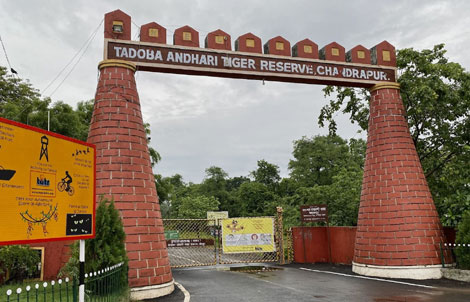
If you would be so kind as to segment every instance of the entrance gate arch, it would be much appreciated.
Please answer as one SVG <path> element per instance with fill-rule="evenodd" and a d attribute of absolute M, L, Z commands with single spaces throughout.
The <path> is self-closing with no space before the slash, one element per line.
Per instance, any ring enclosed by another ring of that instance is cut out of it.
<path fill-rule="evenodd" d="M 395 48 L 385 41 L 369 49 L 357 45 L 346 53 L 344 47 L 334 42 L 319 50 L 315 43 L 307 39 L 298 42 L 291 48 L 290 43 L 282 37 L 271 38 L 264 46 L 264 55 L 260 39 L 251 33 L 240 36 L 235 42 L 235 51 L 231 51 L 231 36 L 220 30 L 209 33 L 205 40 L 205 48 L 199 48 L 199 33 L 188 26 L 175 30 L 173 45 L 166 44 L 166 29 L 154 22 L 141 26 L 140 41 L 131 41 L 131 17 L 117 9 L 105 15 L 105 44 L 104 59 L 99 65 L 100 74 L 88 142 L 96 145 L 97 163 L 96 180 L 97 194 L 114 199 L 122 217 L 127 236 L 126 244 L 129 260 L 129 282 L 133 299 L 153 298 L 171 292 L 174 288 L 169 262 L 159 204 L 147 147 L 147 142 L 134 75 L 137 70 L 170 73 L 278 81 L 297 83 L 332 85 L 368 88 L 371 92 L 369 127 L 354 257 L 353 270 L 359 274 L 386 277 L 423 279 L 439 277 L 439 243 L 444 243 L 444 234 L 414 145 L 410 135 L 396 77 Z"/>

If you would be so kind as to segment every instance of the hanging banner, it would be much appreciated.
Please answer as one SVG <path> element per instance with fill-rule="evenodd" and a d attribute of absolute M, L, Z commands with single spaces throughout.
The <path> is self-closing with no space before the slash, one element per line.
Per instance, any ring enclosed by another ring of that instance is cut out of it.
<path fill-rule="evenodd" d="M 0 211 L 0 245 L 59 240 L 69 240 L 93 238 L 95 233 L 95 149 L 93 145 L 47 131 L 25 125 L 0 118 L 0 187 L 2 211 Z"/>
<path fill-rule="evenodd" d="M 224 219 L 221 221 L 222 235 L 223 253 L 227 254 L 230 253 L 243 253 L 266 252 L 275 252 L 274 233 L 274 219 L 269 217 L 267 218 L 236 218 Z"/>

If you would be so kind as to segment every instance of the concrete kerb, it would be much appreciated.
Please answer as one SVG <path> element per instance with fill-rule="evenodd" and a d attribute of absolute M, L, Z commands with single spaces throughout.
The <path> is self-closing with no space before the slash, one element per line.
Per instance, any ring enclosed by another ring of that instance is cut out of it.
<path fill-rule="evenodd" d="M 463 270 L 452 268 L 441 268 L 442 277 L 448 279 L 466 282 L 470 282 L 470 270 Z"/>

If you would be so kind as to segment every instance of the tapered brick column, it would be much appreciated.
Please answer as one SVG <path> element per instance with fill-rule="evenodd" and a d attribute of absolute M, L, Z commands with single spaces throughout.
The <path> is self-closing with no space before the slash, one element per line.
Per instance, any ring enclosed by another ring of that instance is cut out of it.
<path fill-rule="evenodd" d="M 122 217 L 126 235 L 126 248 L 129 259 L 129 282 L 132 298 L 138 299 L 151 298 L 171 293 L 174 288 L 169 262 L 159 204 L 147 146 L 147 139 L 142 120 L 141 109 L 134 76 L 135 66 L 131 63 L 114 60 L 109 60 L 99 63 L 100 76 L 96 94 L 92 121 L 88 141 L 96 145 L 96 191 L 98 195 L 114 199 Z"/>
<path fill-rule="evenodd" d="M 427 279 L 441 277 L 440 269 L 441 265 L 439 243 L 444 243 L 444 233 L 423 172 L 405 117 L 405 111 L 400 95 L 399 84 L 378 84 L 371 89 L 370 112 L 367 147 L 356 238 L 353 271 L 363 275 L 398 278 Z"/>

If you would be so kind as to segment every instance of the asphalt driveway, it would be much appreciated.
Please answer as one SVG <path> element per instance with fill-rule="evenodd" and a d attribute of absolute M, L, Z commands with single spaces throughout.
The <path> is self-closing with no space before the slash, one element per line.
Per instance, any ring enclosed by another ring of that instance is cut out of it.
<path fill-rule="evenodd" d="M 176 282 L 180 283 L 190 295 L 185 298 L 192 302 L 208 302 L 213 301 L 234 302 L 249 301 L 253 302 L 270 301 L 341 301 L 373 301 L 377 302 L 408 301 L 424 302 L 433 301 L 466 302 L 470 301 L 470 284 L 446 280 L 417 281 L 411 280 L 388 280 L 376 278 L 365 278 L 353 274 L 348 266 L 308 265 L 289 265 L 273 271 L 247 272 L 231 271 L 229 267 L 216 267 L 181 269 L 173 269 L 173 276 Z M 178 288 L 173 295 L 155 300 L 161 302 L 175 302 L 184 300 L 184 295 Z"/>

